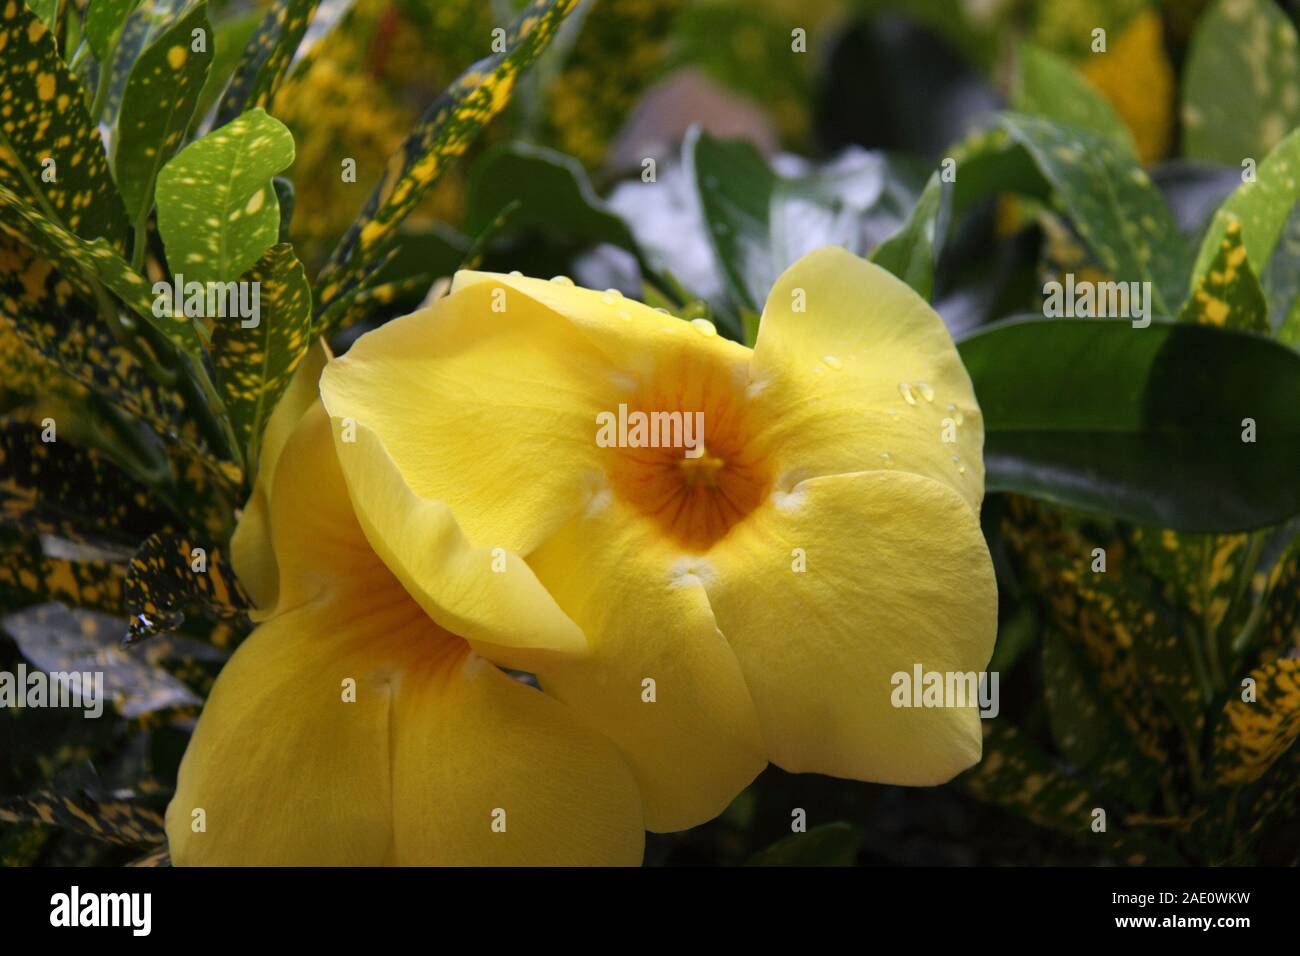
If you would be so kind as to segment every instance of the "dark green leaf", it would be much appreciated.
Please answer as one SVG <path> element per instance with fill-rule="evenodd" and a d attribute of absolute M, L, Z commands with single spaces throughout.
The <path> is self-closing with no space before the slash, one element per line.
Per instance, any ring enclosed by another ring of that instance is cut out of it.
<path fill-rule="evenodd" d="M 0 6 L 0 185 L 20 196 L 54 222 L 86 241 L 102 237 L 119 250 L 124 246 L 128 226 L 122 203 L 111 178 L 98 129 L 88 115 L 80 83 L 70 74 L 57 53 L 52 35 L 23 2 L 12 2 Z"/>
<path fill-rule="evenodd" d="M 130 564 L 125 589 L 125 597 L 129 618 L 127 642 L 134 643 L 155 635 L 175 630 L 183 624 L 187 613 L 200 613 L 237 621 L 251 605 L 222 552 L 170 534 L 159 534 L 151 537 L 140 547 Z"/>
<path fill-rule="evenodd" d="M 192 50 L 192 32 L 200 29 L 206 38 L 212 37 L 204 2 L 199 2 L 151 43 L 134 65 L 125 86 L 118 122 L 118 135 L 113 169 L 129 216 L 134 223 L 152 207 L 154 184 L 160 170 L 176 151 L 189 127 L 212 57 L 210 38 L 199 52 Z"/>
<path fill-rule="evenodd" d="M 873 251 L 870 259 L 904 281 L 928 301 L 932 298 L 935 263 L 942 234 L 940 223 L 946 219 L 944 207 L 950 195 L 937 172 L 931 178 L 908 219 L 901 228 Z"/>
<path fill-rule="evenodd" d="M 803 833 L 793 833 L 752 856 L 745 864 L 751 866 L 845 867 L 854 865 L 864 834 L 859 828 L 845 822 L 836 822 L 817 826 Z"/>
<path fill-rule="evenodd" d="M 218 107 L 216 125 L 223 126 L 244 111 L 255 108 L 270 109 L 274 96 L 315 13 L 320 0 L 278 0 L 268 9 L 260 24 L 250 38 Z"/>
<path fill-rule="evenodd" d="M 138 4 L 140 0 L 90 0 L 84 19 L 83 29 L 85 38 L 98 62 L 104 63 L 115 39 L 129 16 Z"/>
<path fill-rule="evenodd" d="M 224 400 L 238 436 L 245 450 L 250 473 L 256 473 L 257 450 L 265 424 L 310 344 L 311 294 L 305 271 L 288 244 L 273 245 L 243 280 L 257 284 L 260 291 L 260 317 L 257 326 L 244 329 L 242 321 L 219 321 L 213 337 L 212 356 L 218 374 Z"/>
<path fill-rule="evenodd" d="M 1300 486 L 1292 479 L 1300 470 L 1300 355 L 1267 339 L 1216 327 L 1154 322 L 1147 329 L 1101 319 L 1010 320 L 984 329 L 959 344 L 985 419 L 987 482 L 989 490 L 1010 490 L 1151 525 L 1191 531 L 1236 531 L 1277 523 L 1300 510 Z M 1254 421 L 1256 441 L 1243 441 L 1244 420 Z"/>
<path fill-rule="evenodd" d="M 1296 94 L 1296 79 L 1300 72 L 1296 29 L 1274 0 L 1219 0 L 1200 19 L 1191 43 L 1183 81 L 1183 120 L 1185 153 L 1188 157 L 1225 163 L 1238 168 L 1248 156 L 1258 161 L 1300 122 L 1300 98 Z"/>
<path fill-rule="evenodd" d="M 1101 265 L 1119 281 L 1151 281 L 1156 314 L 1170 316 L 1185 291 L 1189 252 L 1159 192 L 1138 161 L 1098 134 L 1027 116 L 1005 113 L 999 120 L 1012 137 L 1029 152 L 1080 235 L 1097 256 Z"/>

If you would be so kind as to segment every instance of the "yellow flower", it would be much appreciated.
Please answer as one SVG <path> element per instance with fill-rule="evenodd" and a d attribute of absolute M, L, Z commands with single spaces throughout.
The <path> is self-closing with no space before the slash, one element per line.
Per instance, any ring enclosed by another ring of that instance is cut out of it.
<path fill-rule="evenodd" d="M 468 544 L 443 505 L 406 501 L 392 474 L 375 471 L 352 494 L 372 495 L 409 512 L 409 534 L 371 547 L 338 464 L 328 419 L 315 395 L 324 350 L 308 358 L 268 425 L 258 483 L 233 543 L 236 568 L 259 607 L 259 626 L 224 667 L 197 724 L 166 819 L 170 853 L 176 864 L 636 864 L 645 841 L 639 796 L 624 760 L 606 738 L 584 727 L 568 707 L 505 674 L 491 662 L 524 670 L 585 650 L 585 639 L 520 560 L 510 559 L 499 573 L 486 572 L 490 556 Z"/>
<path fill-rule="evenodd" d="M 370 333 L 326 369 L 320 385 L 341 469 L 366 536 L 395 578 L 442 625 L 449 593 L 463 600 L 470 620 L 488 615 L 491 554 L 525 567 L 538 614 L 524 629 L 550 650 L 519 666 L 617 745 L 636 779 L 647 829 L 673 831 L 716 816 L 769 760 L 784 768 L 905 785 L 937 785 L 978 760 L 982 741 L 976 707 L 894 707 L 895 674 L 979 672 L 992 654 L 997 593 L 978 518 L 983 489 L 982 422 L 968 377 L 940 318 L 911 289 L 880 268 L 837 249 L 822 249 L 797 262 L 771 289 L 754 350 L 718 337 L 708 322 L 685 322 L 616 295 L 574 288 L 571 283 L 478 273 L 458 274 L 449 297 Z M 638 413 L 703 417 L 703 445 L 688 455 L 679 447 L 616 447 L 597 439 L 602 424 Z M 584 650 L 555 653 L 561 618 L 587 639 Z"/>

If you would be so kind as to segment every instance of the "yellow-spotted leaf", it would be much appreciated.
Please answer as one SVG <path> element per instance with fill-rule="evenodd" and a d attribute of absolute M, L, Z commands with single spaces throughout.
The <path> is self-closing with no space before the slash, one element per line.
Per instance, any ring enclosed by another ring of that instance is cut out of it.
<path fill-rule="evenodd" d="M 1239 167 L 1248 158 L 1257 162 L 1300 123 L 1300 54 L 1295 27 L 1276 0 L 1218 0 L 1201 17 L 1191 43 L 1183 81 L 1183 117 L 1185 154 L 1189 157 Z"/>
<path fill-rule="evenodd" d="M 218 549 L 170 534 L 156 534 L 144 542 L 131 560 L 125 587 L 125 600 L 129 618 L 126 643 L 134 643 L 157 634 L 176 630 L 185 622 L 187 613 L 196 613 L 238 623 L 242 621 L 251 603 L 222 552 Z"/>
<path fill-rule="evenodd" d="M 1214 742 L 1214 766 L 1217 779 L 1225 785 L 1240 785 L 1257 781 L 1278 758 L 1294 745 L 1300 730 L 1300 658 L 1290 657 L 1275 660 L 1252 671 L 1248 676 L 1254 686 L 1233 688 L 1238 695 L 1228 701 L 1219 719 Z"/>
<path fill-rule="evenodd" d="M 237 434 L 245 448 L 249 474 L 256 474 L 257 449 L 267 420 L 310 345 L 311 309 L 310 287 L 303 268 L 289 244 L 274 245 L 242 280 L 257 284 L 260 306 L 256 325 L 232 317 L 218 322 L 213 338 L 212 355 L 225 401 Z"/>
<path fill-rule="evenodd" d="M 1240 221 L 1234 216 L 1230 216 L 1219 244 L 1219 249 L 1200 282 L 1179 313 L 1179 321 L 1191 322 L 1235 328 L 1267 335 L 1270 331 L 1268 305 L 1259 281 L 1248 260 Z"/>
<path fill-rule="evenodd" d="M 121 612 L 126 564 L 99 559 L 85 559 L 46 554 L 39 537 L 0 527 L 0 607 L 12 609 L 51 602 L 111 612 Z"/>
<path fill-rule="evenodd" d="M 1221 242 L 1233 221 L 1239 221 L 1248 261 L 1252 268 L 1262 273 L 1281 237 L 1289 214 L 1300 198 L 1300 128 L 1290 132 L 1257 166 L 1253 179 L 1243 182 L 1217 210 L 1203 238 L 1191 276 L 1190 289 L 1195 290 L 1221 250 Z"/>
<path fill-rule="evenodd" d="M 113 292 L 134 315 L 148 321 L 184 350 L 193 353 L 200 349 L 197 332 L 191 322 L 183 315 L 174 318 L 169 314 L 155 312 L 151 284 L 132 269 L 112 245 L 102 238 L 89 242 L 42 215 L 20 196 L 0 184 L 0 207 L 10 222 L 18 224 L 18 231 L 33 248 L 43 253 L 63 277 L 67 279 L 86 302 L 98 299 L 97 288 L 102 286 Z"/>
<path fill-rule="evenodd" d="M 152 207 L 154 184 L 160 170 L 178 148 L 190 124 L 212 60 L 211 27 L 207 19 L 205 2 L 200 2 L 153 41 L 134 64 L 126 84 L 119 113 L 117 145 L 114 160 L 114 172 L 129 218 L 137 223 Z M 195 50 L 194 32 L 200 31 L 206 40 Z"/>
<path fill-rule="evenodd" d="M 66 68 L 55 47 L 53 36 L 22 0 L 0 4 L 0 185 L 20 196 L 52 222 L 86 241 L 103 236 L 115 249 L 123 249 L 128 229 L 124 208 L 111 178 L 99 131 L 87 112 L 82 87 Z"/>
<path fill-rule="evenodd" d="M 277 0 L 268 9 L 261 22 L 250 38 L 218 107 L 216 126 L 224 125 L 246 110 L 260 107 L 268 110 L 319 4 L 319 0 Z"/>
<path fill-rule="evenodd" d="M 279 202 L 271 178 L 294 162 L 294 142 L 286 126 L 260 109 L 254 109 L 186 146 L 165 165 L 158 177 L 156 193 L 157 219 L 171 272 L 200 283 L 232 281 L 244 273 L 278 240 L 280 224 Z"/>
<path fill-rule="evenodd" d="M 99 451 L 77 446 L 39 425 L 0 419 L 0 522 L 26 530 L 67 540 L 130 548 L 169 521 L 145 487 L 131 479 Z"/>
<path fill-rule="evenodd" d="M 1264 589 L 1263 615 L 1260 622 L 1259 641 L 1261 662 L 1267 663 L 1300 647 L 1300 539 L 1296 539 L 1286 550 L 1270 571 Z"/>
<path fill-rule="evenodd" d="M 316 287 L 316 309 L 319 314 L 362 281 L 377 252 L 395 236 L 397 228 L 453 160 L 464 153 L 477 133 L 506 106 L 518 76 L 546 47 L 578 0 L 535 0 L 506 31 L 503 50 L 472 65 L 428 108 L 398 151 L 390 158 L 386 172 L 357 219 L 342 238 L 319 277 Z"/>
<path fill-rule="evenodd" d="M 1019 730 L 1004 718 L 983 721 L 983 759 L 956 780 L 960 788 L 982 802 L 996 806 L 1041 826 L 1067 835 L 1113 854 L 1117 861 L 1131 865 L 1177 863 L 1177 856 L 1157 840 L 1142 832 L 1121 828 L 1120 821 L 1108 821 L 1108 829 L 1100 834 L 1092 830 L 1095 808 L 1106 809 L 1108 800 L 1090 789 L 1083 780 L 1063 772 Z"/>
<path fill-rule="evenodd" d="M 90 0 L 84 16 L 83 30 L 86 41 L 92 51 L 97 62 L 102 63 L 106 62 L 114 42 L 120 34 L 127 19 L 138 4 L 140 0 Z"/>
<path fill-rule="evenodd" d="M 23 796 L 10 798 L 0 802 L 0 823 L 41 824 L 65 829 L 111 843 L 129 846 L 153 846 L 165 843 L 163 819 L 159 812 L 136 801 L 110 798 L 80 790 L 65 792 L 47 788 Z"/>

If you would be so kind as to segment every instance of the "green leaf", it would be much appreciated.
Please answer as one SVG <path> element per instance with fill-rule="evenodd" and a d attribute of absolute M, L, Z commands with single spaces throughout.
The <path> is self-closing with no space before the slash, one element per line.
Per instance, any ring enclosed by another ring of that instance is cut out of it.
<path fill-rule="evenodd" d="M 1263 665 L 1247 675 L 1255 681 L 1255 700 L 1241 700 L 1242 688 L 1237 685 L 1219 718 L 1216 728 L 1213 759 L 1215 772 L 1219 782 L 1228 785 L 1240 785 L 1258 780 L 1300 738 L 1300 658 L 1281 658 Z"/>
<path fill-rule="evenodd" d="M 275 94 L 284 78 L 295 53 L 316 11 L 320 0 L 275 0 L 250 38 L 218 107 L 216 125 L 224 125 L 246 110 L 257 108 L 270 109 Z"/>
<path fill-rule="evenodd" d="M 875 242 L 903 226 L 906 211 L 913 209 L 913 196 L 882 159 L 874 155 L 844 169 L 823 169 L 801 177 L 782 177 L 773 172 L 753 146 L 742 140 L 721 140 L 694 129 L 683 146 L 687 167 L 692 171 L 706 230 L 736 312 L 760 313 L 769 291 L 779 275 L 809 250 L 835 244 L 861 255 Z"/>
<path fill-rule="evenodd" d="M 12 115 L 0 115 L 0 185 L 19 195 L 54 222 L 85 240 L 103 237 L 119 250 L 124 246 L 128 226 L 122 203 L 111 178 L 99 132 L 86 110 L 82 87 L 67 69 L 56 51 L 52 35 L 22 2 L 0 5 L 0 85 L 6 110 L 12 110 Z"/>
<path fill-rule="evenodd" d="M 1268 305 L 1259 281 L 1250 266 L 1243 240 L 1240 222 L 1233 217 L 1228 223 L 1217 254 L 1199 284 L 1179 313 L 1179 321 L 1222 326 L 1266 335 L 1270 333 Z"/>
<path fill-rule="evenodd" d="M 1103 136 L 1129 157 L 1137 159 L 1138 151 L 1130 131 L 1101 92 L 1085 79 L 1067 60 L 1043 48 L 1027 43 L 1020 47 L 1018 81 L 1012 103 L 1016 111 L 1035 115 L 1064 124 L 1082 128 Z"/>
<path fill-rule="evenodd" d="M 126 568 L 124 564 L 99 558 L 64 557 L 56 554 L 46 554 L 38 537 L 17 532 L 12 529 L 0 527 L 0 607 L 14 609 L 50 602 L 59 602 L 73 606 L 120 613 Z"/>
<path fill-rule="evenodd" d="M 105 239 L 87 242 L 43 216 L 21 198 L 0 184 L 0 208 L 5 208 L 25 227 L 21 233 L 54 264 L 68 281 L 72 282 L 85 299 L 95 301 L 95 287 L 99 283 L 116 294 L 133 313 L 151 323 L 186 351 L 195 352 L 199 349 L 198 338 L 194 327 L 185 316 L 156 315 L 150 284 L 132 268 Z"/>
<path fill-rule="evenodd" d="M 132 68 L 144 49 L 179 16 L 191 0 L 139 0 L 122 27 L 113 50 L 108 79 L 109 84 L 101 120 L 109 126 L 116 124 L 124 89 Z"/>
<path fill-rule="evenodd" d="M 1113 811 L 1104 834 L 1091 830 L 1094 808 L 1105 806 L 1100 795 L 1091 791 L 1084 782 L 1063 772 L 1016 727 L 1004 718 L 983 722 L 984 744 L 982 762 L 958 777 L 958 786 L 982 802 L 999 807 L 1039 825 L 1073 837 L 1080 842 L 1091 841 L 1118 855 L 1121 861 L 1130 865 L 1157 864 L 1169 865 L 1178 862 L 1178 856 L 1156 840 L 1139 831 L 1121 828 Z"/>
<path fill-rule="evenodd" d="M 66 540 L 132 548 L 168 521 L 146 489 L 134 481 L 97 450 L 79 447 L 53 433 L 50 441 L 43 441 L 44 427 L 0 418 L 0 522 L 32 532 L 55 536 Z"/>
<path fill-rule="evenodd" d="M 125 586 L 125 601 L 129 616 L 126 643 L 133 644 L 153 636 L 178 629 L 184 623 L 188 612 L 239 622 L 251 604 L 221 550 L 196 544 L 192 540 L 165 533 L 153 535 L 142 544 L 131 561 Z"/>
<path fill-rule="evenodd" d="M 213 54 L 208 74 L 200 94 L 189 133 L 190 137 L 197 136 L 205 119 L 222 96 L 241 58 L 244 47 L 263 18 L 261 11 L 254 9 L 245 13 L 224 19 L 213 25 Z"/>
<path fill-rule="evenodd" d="M 257 108 L 186 146 L 164 166 L 158 178 L 156 195 L 158 225 L 172 273 L 185 275 L 186 281 L 221 282 L 237 279 L 279 239 L 279 204 L 270 179 L 294 161 L 294 142 L 286 126 Z"/>
<path fill-rule="evenodd" d="M 578 0 L 536 0 L 507 30 L 505 51 L 473 64 L 428 108 L 398 151 L 391 157 L 383 179 L 371 195 L 356 222 L 347 230 L 319 277 L 314 290 L 318 316 L 363 280 L 377 253 L 388 246 L 398 226 L 410 214 L 453 159 L 465 152 L 478 132 L 505 107 L 519 73 L 531 64 L 550 41 Z"/>
<path fill-rule="evenodd" d="M 258 285 L 260 306 L 258 325 L 246 329 L 240 321 L 219 322 L 213 336 L 212 354 L 224 400 L 246 455 L 249 474 L 256 474 L 256 454 L 266 422 L 310 344 L 311 293 L 304 269 L 287 243 L 273 246 L 243 279 Z"/>
<path fill-rule="evenodd" d="M 125 86 L 118 122 L 118 137 L 114 160 L 114 171 L 129 217 L 136 223 L 152 208 L 154 184 L 161 168 L 172 157 L 188 129 L 212 59 L 209 40 L 201 53 L 192 51 L 192 32 L 201 29 L 206 37 L 211 37 L 211 27 L 207 19 L 205 2 L 199 2 L 190 11 L 154 40 L 135 63 Z"/>
<path fill-rule="evenodd" d="M 53 31 L 58 18 L 59 6 L 59 0 L 26 0 L 27 6 L 36 14 L 47 30 Z"/>
<path fill-rule="evenodd" d="M 1254 269 L 1261 271 L 1267 266 L 1292 210 L 1300 200 L 1300 129 L 1295 129 L 1258 165 L 1254 181 L 1242 183 L 1217 210 L 1202 241 L 1191 276 L 1190 288 L 1196 289 L 1220 249 L 1220 243 L 1233 219 L 1240 222 L 1248 260 Z"/>
<path fill-rule="evenodd" d="M 465 230 L 472 235 L 479 235 L 489 228 L 502 210 L 516 202 L 504 231 L 510 233 L 532 229 L 544 231 L 548 239 L 556 235 L 584 247 L 600 243 L 616 245 L 640 257 L 640 251 L 627 225 L 596 194 L 581 165 L 572 156 L 524 142 L 512 142 L 492 149 L 475 162 L 470 177 L 466 205 Z"/>
<path fill-rule="evenodd" d="M 1286 134 L 1300 124 L 1300 89 L 1296 88 L 1300 69 L 1296 30 L 1285 12 L 1272 0 L 1220 0 L 1201 16 L 1191 42 L 1184 75 L 1182 112 L 1185 154 L 1190 158 L 1221 162 L 1238 168 L 1246 157 L 1258 159 L 1271 151 Z"/>
<path fill-rule="evenodd" d="M 1120 281 L 1151 281 L 1156 314 L 1168 316 L 1182 299 L 1189 255 L 1186 245 L 1157 189 L 1137 161 L 1103 137 L 1089 131 L 1067 127 L 1035 117 L 1003 113 L 1000 124 L 1027 150 L 1043 175 L 1052 186 L 1056 199 L 1106 270 Z"/>
<path fill-rule="evenodd" d="M 105 63 L 114 42 L 130 14 L 134 11 L 140 0 L 91 0 L 85 15 L 83 26 L 84 36 L 98 63 Z"/>
<path fill-rule="evenodd" d="M 932 298 L 934 274 L 938 242 L 943 233 L 938 224 L 945 216 L 944 207 L 951 194 L 936 172 L 931 177 L 908 219 L 898 231 L 887 239 L 871 253 L 870 259 L 904 281 L 928 301 Z"/>
<path fill-rule="evenodd" d="M 1022 319 L 987 326 L 958 344 L 985 419 L 988 490 L 1012 491 L 1145 524 L 1190 531 L 1237 531 L 1277 523 L 1300 511 L 1300 488 L 1293 479 L 1300 467 L 1300 355 L 1267 339 L 1211 326 L 1155 322 L 1140 330 L 1125 322 L 1096 319 Z M 1255 442 L 1243 442 L 1244 419 L 1255 422 Z"/>
<path fill-rule="evenodd" d="M 749 866 L 847 867 L 854 864 L 864 835 L 860 828 L 845 822 L 836 822 L 817 826 L 803 833 L 794 833 L 774 843 L 755 854 L 745 863 Z"/>

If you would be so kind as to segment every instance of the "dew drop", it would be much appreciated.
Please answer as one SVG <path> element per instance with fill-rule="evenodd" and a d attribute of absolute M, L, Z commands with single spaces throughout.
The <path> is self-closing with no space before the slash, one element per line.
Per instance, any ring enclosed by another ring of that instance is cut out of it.
<path fill-rule="evenodd" d="M 840 359 L 833 355 L 827 355 L 822 358 L 822 362 L 828 367 L 833 370 L 838 370 L 842 368 L 842 363 Z"/>
<path fill-rule="evenodd" d="M 953 454 L 952 460 L 957 466 L 958 474 L 965 474 L 965 465 L 961 461 L 959 456 Z"/>
<path fill-rule="evenodd" d="M 523 273 L 518 270 L 513 270 L 508 274 L 513 277 L 522 277 Z"/>
<path fill-rule="evenodd" d="M 898 387 L 900 394 L 909 405 L 916 405 L 916 398 L 911 385 L 908 382 L 899 383 Z"/>
<path fill-rule="evenodd" d="M 893 462 L 892 455 L 887 451 L 881 453 L 880 458 L 886 467 L 893 467 Z"/>
<path fill-rule="evenodd" d="M 565 286 L 573 286 L 574 284 L 573 280 L 566 276 L 562 275 L 555 275 L 550 281 L 557 284 Z"/>
<path fill-rule="evenodd" d="M 702 335 L 706 337 L 711 337 L 716 335 L 716 328 L 712 322 L 704 318 L 696 318 L 691 320 L 691 325 Z"/>
<path fill-rule="evenodd" d="M 927 403 L 932 403 L 934 399 L 934 390 L 928 383 L 922 382 L 918 382 L 915 386 Z"/>

